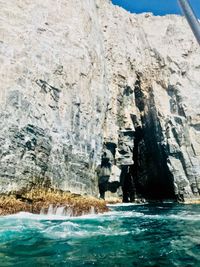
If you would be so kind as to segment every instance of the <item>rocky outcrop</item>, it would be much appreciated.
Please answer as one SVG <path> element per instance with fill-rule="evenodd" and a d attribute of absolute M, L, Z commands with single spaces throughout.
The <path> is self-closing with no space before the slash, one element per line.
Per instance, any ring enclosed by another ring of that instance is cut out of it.
<path fill-rule="evenodd" d="M 105 147 L 111 152 L 114 161 L 119 166 L 131 166 L 137 195 L 141 197 L 161 199 L 166 198 L 189 198 L 198 197 L 200 192 L 200 144 L 199 140 L 200 134 L 200 74 L 199 47 L 183 17 L 175 16 L 155 17 L 151 14 L 133 15 L 105 0 L 85 0 L 33 1 L 29 0 L 17 2 L 9 1 L 0 4 L 1 29 L 0 34 L 1 59 L 0 123 L 0 192 L 6 192 L 40 184 L 80 193 L 97 194 L 97 181 L 95 170 L 100 163 L 102 152 Z"/>
<path fill-rule="evenodd" d="M 112 99 L 113 103 L 108 122 L 109 128 L 115 129 L 116 125 L 122 128 L 130 128 L 131 123 L 135 132 L 134 145 L 134 172 L 136 187 L 139 194 L 152 198 L 171 198 L 175 194 L 178 198 L 198 196 L 199 192 L 199 132 L 198 128 L 199 120 L 198 111 L 200 107 L 199 96 L 199 89 L 200 81 L 199 70 L 200 62 L 198 58 L 199 48 L 192 34 L 182 18 L 176 16 L 154 17 L 150 14 L 146 14 L 138 16 L 129 15 L 116 7 L 109 16 L 105 15 L 102 22 L 109 24 L 105 33 L 107 50 L 110 51 L 108 62 L 110 70 L 110 88 L 113 88 Z M 117 134 L 110 133 L 109 137 L 114 139 Z M 117 116 L 122 114 L 121 119 L 117 124 Z M 116 112 L 116 105 L 120 111 Z M 116 118 L 114 124 L 112 118 Z M 122 103 L 116 104 L 123 99 Z M 129 94 L 126 93 L 129 87 Z"/>
<path fill-rule="evenodd" d="M 52 190 L 44 188 L 33 188 L 27 192 L 18 192 L 17 195 L 14 191 L 9 196 L 7 195 L 0 196 L 0 216 L 4 216 L 21 212 L 30 212 L 35 214 L 48 215 L 67 216 L 69 217 L 80 216 L 88 214 L 95 214 L 107 212 L 108 208 L 105 201 L 89 196 L 82 196 L 78 194 L 74 194 L 60 190 Z"/>

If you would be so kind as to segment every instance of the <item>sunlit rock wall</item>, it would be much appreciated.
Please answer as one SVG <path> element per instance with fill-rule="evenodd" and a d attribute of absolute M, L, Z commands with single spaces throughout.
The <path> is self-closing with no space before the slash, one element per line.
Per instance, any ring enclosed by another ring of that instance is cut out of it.
<path fill-rule="evenodd" d="M 50 183 L 54 186 L 66 190 L 84 193 L 94 193 L 96 189 L 96 183 L 93 169 L 97 159 L 100 156 L 103 136 L 102 131 L 106 108 L 108 88 L 105 77 L 105 62 L 102 36 L 98 20 L 97 9 L 95 1 L 31 1 L 16 1 L 0 1 L 0 18 L 1 22 L 0 39 L 0 63 L 1 73 L 0 80 L 1 84 L 0 99 L 0 191 L 15 190 L 28 185 L 40 183 Z"/>
<path fill-rule="evenodd" d="M 97 178 L 94 170 L 100 161 L 104 141 L 117 146 L 115 156 L 118 165 L 134 164 L 134 173 L 138 195 L 155 198 L 168 198 L 176 195 L 187 197 L 199 196 L 200 187 L 200 169 L 199 165 L 200 153 L 200 50 L 188 26 L 183 18 L 177 16 L 155 17 L 150 14 L 136 15 L 127 12 L 105 0 L 56 0 L 38 0 L 4 1 L 0 0 L 0 85 L 0 191 L 4 192 L 38 184 L 42 184 L 80 193 L 97 194 Z M 123 140 L 123 133 L 127 131 L 132 134 Z"/>
<path fill-rule="evenodd" d="M 111 94 L 106 123 L 107 127 L 106 138 L 119 143 L 119 130 L 132 129 L 135 133 L 133 149 L 134 166 L 133 173 L 138 195 L 157 199 L 179 197 L 179 201 L 184 198 L 198 197 L 200 192 L 200 115 L 200 60 L 199 55 L 200 49 L 191 31 L 184 18 L 177 16 L 156 17 L 151 14 L 133 15 L 117 7 L 110 8 L 106 2 L 101 14 L 101 21 L 104 35 L 108 76 L 108 82 Z M 124 154 L 124 150 L 122 154 L 118 153 L 119 163 Z"/>

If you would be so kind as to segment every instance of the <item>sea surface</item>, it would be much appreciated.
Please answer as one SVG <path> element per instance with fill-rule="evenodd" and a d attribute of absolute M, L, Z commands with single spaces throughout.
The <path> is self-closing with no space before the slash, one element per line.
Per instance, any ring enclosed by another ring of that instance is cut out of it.
<path fill-rule="evenodd" d="M 120 266 L 126 267 L 133 266 L 143 267 L 144 266 L 152 266 L 156 267 L 163 266 L 178 266 L 182 267 L 187 266 L 200 266 L 200 205 L 184 205 L 167 203 L 154 205 L 128 205 L 110 206 L 110 211 L 102 215 L 91 214 L 75 218 L 65 216 L 53 215 L 35 215 L 27 213 L 20 213 L 15 215 L 0 217 L 0 266 L 30 267 L 35 266 Z"/>

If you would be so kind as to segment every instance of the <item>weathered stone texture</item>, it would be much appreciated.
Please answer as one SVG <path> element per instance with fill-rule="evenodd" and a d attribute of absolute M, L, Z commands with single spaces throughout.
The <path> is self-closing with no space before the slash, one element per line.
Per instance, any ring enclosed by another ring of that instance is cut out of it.
<path fill-rule="evenodd" d="M 0 191 L 4 192 L 18 189 L 35 183 L 48 184 L 66 190 L 83 193 L 95 194 L 97 189 L 95 168 L 100 163 L 103 141 L 117 145 L 115 157 L 120 165 L 123 161 L 124 148 L 128 159 L 133 155 L 136 181 L 138 193 L 150 197 L 168 197 L 175 193 L 189 197 L 198 196 L 200 191 L 200 69 L 199 47 L 183 17 L 175 16 L 155 17 L 150 14 L 133 15 L 105 0 L 46 0 L 42 1 L 38 0 L 4 1 L 0 0 L 0 85 Z M 130 131 L 135 136 L 124 141 L 120 134 L 124 131 Z"/>

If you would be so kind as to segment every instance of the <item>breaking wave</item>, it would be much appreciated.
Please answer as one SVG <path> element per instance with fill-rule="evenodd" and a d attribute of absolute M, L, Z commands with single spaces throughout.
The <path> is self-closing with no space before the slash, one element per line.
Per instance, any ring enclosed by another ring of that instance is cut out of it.
<path fill-rule="evenodd" d="M 199 230 L 200 226 L 200 206 L 196 205 L 176 205 L 168 203 L 160 205 L 109 205 L 110 211 L 106 213 L 97 215 L 93 213 L 77 217 L 72 217 L 68 214 L 62 212 L 62 208 L 61 210 L 38 215 L 23 212 L 13 215 L 0 217 L 0 266 L 83 266 L 81 265 L 89 266 L 93 265 L 98 266 L 198 266 L 200 259 L 200 234 Z"/>

